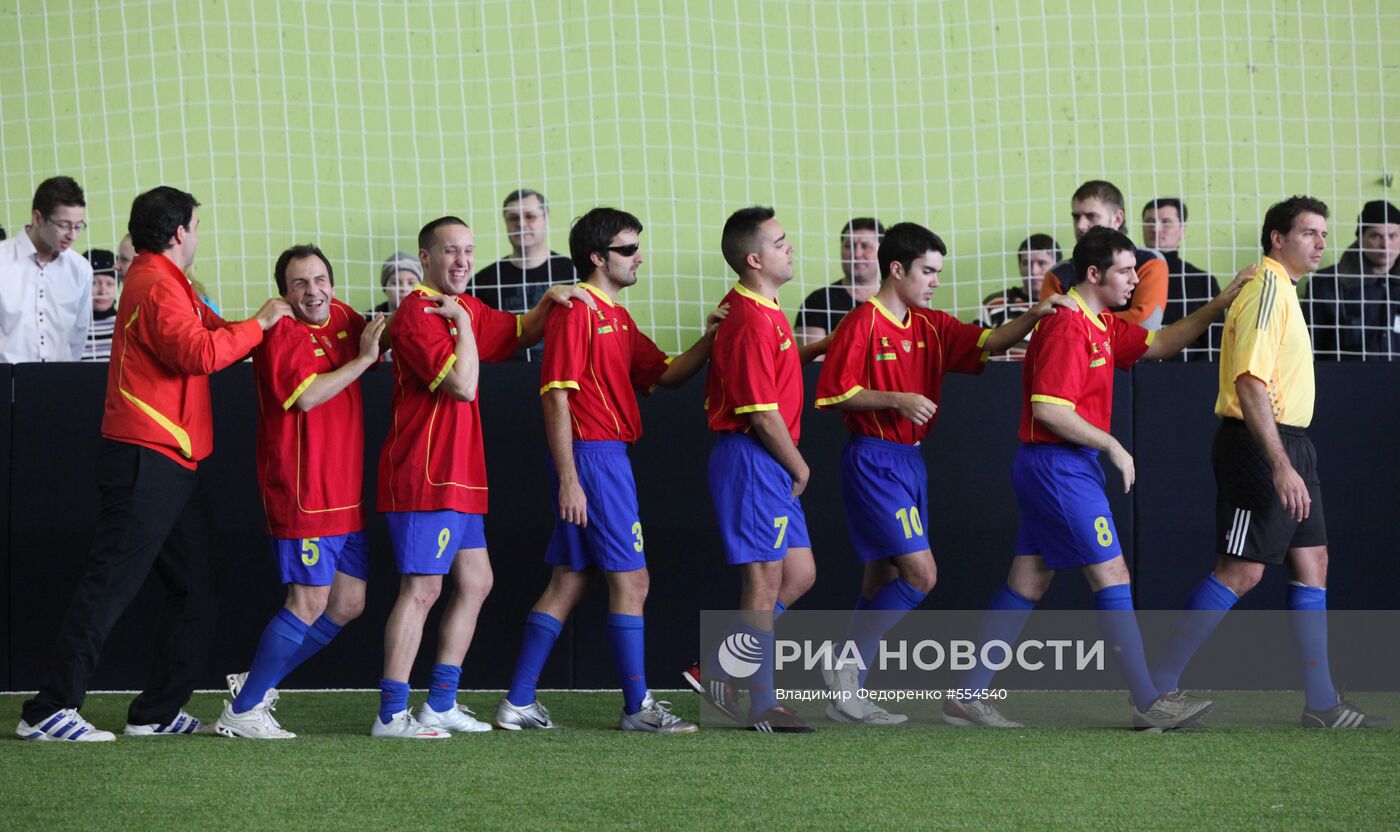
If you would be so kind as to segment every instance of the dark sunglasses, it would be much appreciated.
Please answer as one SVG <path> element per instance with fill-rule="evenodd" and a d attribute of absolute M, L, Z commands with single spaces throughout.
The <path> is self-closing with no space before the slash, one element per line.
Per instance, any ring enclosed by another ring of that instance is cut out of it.
<path fill-rule="evenodd" d="M 633 256 L 639 249 L 639 243 L 617 246 L 609 246 L 606 250 L 610 252 L 614 252 L 626 257 Z"/>

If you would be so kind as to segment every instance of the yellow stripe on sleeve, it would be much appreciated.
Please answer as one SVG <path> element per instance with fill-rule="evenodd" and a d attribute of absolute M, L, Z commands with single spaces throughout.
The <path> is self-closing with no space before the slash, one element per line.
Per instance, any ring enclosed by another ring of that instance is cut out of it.
<path fill-rule="evenodd" d="M 455 363 L 456 359 L 455 353 L 449 356 L 443 366 L 439 373 L 429 385 L 428 388 L 430 392 L 435 392 L 438 387 L 451 370 Z"/>
<path fill-rule="evenodd" d="M 542 386 L 539 391 L 541 396 L 550 390 L 555 389 L 566 389 L 579 390 L 580 388 L 577 382 L 562 380 L 554 380 Z"/>
<path fill-rule="evenodd" d="M 1029 398 L 1032 403 L 1038 402 L 1051 404 L 1068 407 L 1073 410 L 1077 407 L 1074 402 L 1061 398 L 1046 395 L 1034 394 Z"/>
<path fill-rule="evenodd" d="M 861 386 L 857 385 L 844 393 L 837 396 L 816 399 L 816 408 L 825 408 L 846 401 L 865 389 Z"/>
<path fill-rule="evenodd" d="M 993 332 L 989 329 L 985 329 L 979 337 L 976 346 L 980 348 L 984 346 L 986 341 Z"/>
<path fill-rule="evenodd" d="M 734 409 L 733 412 L 735 415 L 739 415 L 752 412 L 769 411 L 778 410 L 778 403 L 765 403 L 763 404 L 757 404 L 739 407 Z"/>
<path fill-rule="evenodd" d="M 314 381 L 319 374 L 313 373 L 300 383 L 288 398 L 282 404 L 284 411 L 290 409 L 296 401 Z"/>

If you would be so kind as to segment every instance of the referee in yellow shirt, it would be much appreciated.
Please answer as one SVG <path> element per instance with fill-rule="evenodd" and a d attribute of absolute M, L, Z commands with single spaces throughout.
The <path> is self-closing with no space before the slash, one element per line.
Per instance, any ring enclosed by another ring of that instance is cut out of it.
<path fill-rule="evenodd" d="M 1328 207 L 1312 197 L 1295 196 L 1269 207 L 1261 234 L 1262 259 L 1254 280 L 1245 285 L 1226 316 L 1215 414 L 1222 418 L 1211 451 L 1217 489 L 1216 522 L 1219 557 L 1215 570 L 1196 587 L 1186 605 L 1187 610 L 1152 676 L 1159 690 L 1176 691 L 1185 665 L 1236 601 L 1258 584 L 1266 566 L 1287 563 L 1290 575 L 1288 598 L 1292 627 L 1303 661 L 1306 701 L 1301 720 L 1303 727 L 1336 728 L 1386 727 L 1387 722 L 1340 698 L 1332 682 L 1327 655 L 1326 583 L 1328 557 L 1323 506 L 1315 449 L 1305 430 L 1313 417 L 1315 394 L 1312 348 L 1296 289 L 1297 280 L 1318 268 L 1326 244 Z"/>

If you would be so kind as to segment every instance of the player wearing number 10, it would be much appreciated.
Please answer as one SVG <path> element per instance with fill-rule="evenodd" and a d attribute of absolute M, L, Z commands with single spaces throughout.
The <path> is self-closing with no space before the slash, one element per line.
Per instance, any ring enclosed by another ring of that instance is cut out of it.
<path fill-rule="evenodd" d="M 510 688 L 495 712 L 496 725 L 509 730 L 555 727 L 546 709 L 535 699 L 539 675 L 565 621 L 600 572 L 609 591 L 608 632 L 624 697 L 619 729 L 663 734 L 690 733 L 697 730 L 650 696 L 645 678 L 643 612 L 649 581 L 635 485 L 626 449 L 642 435 L 637 392 L 648 393 L 657 386 L 678 387 L 701 369 L 709 357 L 721 309 L 711 314 L 705 334 L 688 350 L 672 361 L 639 329 L 616 295 L 635 283 L 643 259 L 638 238 L 643 224 L 628 212 L 598 206 L 576 220 L 570 234 L 570 251 L 577 272 L 585 277 L 582 287 L 596 296 L 598 308 L 553 309 L 547 319 L 540 388 L 550 460 L 550 476 L 557 520 L 544 560 L 553 567 L 549 584 L 527 618 L 520 654 Z"/>
<path fill-rule="evenodd" d="M 1110 432 L 1114 369 L 1125 370 L 1141 359 L 1169 358 L 1194 341 L 1230 304 L 1253 268 L 1243 271 L 1222 294 L 1187 317 L 1154 333 L 1106 311 L 1127 301 L 1137 283 L 1135 245 L 1117 230 L 1098 226 L 1081 237 L 1072 254 L 1076 283 L 1068 293 L 1079 305 L 1079 313 L 1057 314 L 1040 321 L 1031 340 L 1023 371 L 1023 405 L 1019 437 L 1021 443 L 1011 474 L 1022 519 L 1008 581 L 992 601 L 979 641 L 1013 644 L 1027 616 L 1060 569 L 1081 569 L 1092 588 L 1101 628 L 1129 683 L 1135 727 L 1165 729 L 1186 725 L 1209 711 L 1213 704 L 1161 693 L 1153 684 L 1146 665 L 1121 546 L 1104 491 L 1105 478 L 1096 458 L 1101 450 L 1122 474 L 1125 493 L 1135 480 L 1132 458 Z M 944 721 L 960 726 L 1016 727 L 983 698 L 944 701 Z M 959 687 L 981 692 L 989 684 L 994 673 L 982 664 L 971 671 Z"/>
<path fill-rule="evenodd" d="M 827 352 L 816 393 L 816 407 L 839 409 L 852 436 L 842 457 L 842 488 L 847 525 L 857 554 L 864 564 L 864 579 L 847 639 L 859 649 L 863 665 L 823 669 L 829 686 L 847 695 L 827 705 L 829 720 L 889 726 L 907 721 L 903 715 L 891 714 L 857 694 L 878 651 L 879 639 L 908 611 L 918 606 L 935 584 L 936 568 L 925 526 L 928 512 L 926 467 L 918 446 L 936 422 L 943 376 L 948 372 L 980 373 L 990 355 L 1020 343 L 1037 320 L 1054 312 L 1054 306 L 1074 307 L 1064 295 L 1055 295 L 994 331 L 966 323 L 929 306 L 941 273 L 947 246 L 935 233 L 914 223 L 899 223 L 888 229 L 878 251 L 882 283 L 876 295 L 848 315 L 839 326 Z"/>
<path fill-rule="evenodd" d="M 377 318 L 367 326 L 360 314 L 334 297 L 333 267 L 318 247 L 300 244 L 281 253 L 273 272 L 278 289 L 295 314 L 269 329 L 253 356 L 259 411 L 257 470 L 273 554 L 288 592 L 286 602 L 264 630 L 247 677 L 231 676 L 232 702 L 226 702 L 215 729 L 225 736 L 258 739 L 289 739 L 296 735 L 280 727 L 270 713 L 275 694 L 268 694 L 286 675 L 325 646 L 363 610 L 368 567 L 361 489 L 364 446 L 360 376 L 377 362 L 384 319 Z"/>
<path fill-rule="evenodd" d="M 595 305 L 588 292 L 573 286 L 553 286 L 537 306 L 521 317 L 497 310 L 464 292 L 473 272 L 474 236 L 463 220 L 450 216 L 431 221 L 420 231 L 418 241 L 425 279 L 402 301 L 389 328 L 395 375 L 391 428 L 382 449 L 378 474 L 378 508 L 385 513 L 401 578 L 399 596 L 386 624 L 384 676 L 381 680 L 380 716 L 372 724 L 372 736 L 429 739 L 491 729 L 455 703 L 462 664 L 474 634 L 477 616 L 493 581 L 482 521 L 487 510 L 486 470 L 478 400 L 479 361 L 498 362 L 541 339 L 546 307 L 552 302 L 570 305 L 570 296 Z M 441 593 L 444 575 L 451 575 L 453 592 L 443 613 L 429 697 L 415 720 L 408 712 L 408 682 L 427 615 Z"/>

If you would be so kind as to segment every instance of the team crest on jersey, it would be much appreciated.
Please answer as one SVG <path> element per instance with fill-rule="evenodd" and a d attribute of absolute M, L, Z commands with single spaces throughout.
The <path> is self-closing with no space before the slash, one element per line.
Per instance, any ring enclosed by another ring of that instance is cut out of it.
<path fill-rule="evenodd" d="M 909 340 L 902 340 L 901 345 L 905 353 L 909 353 L 912 348 L 912 342 Z"/>

